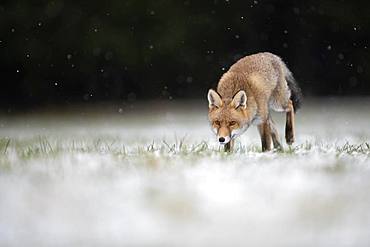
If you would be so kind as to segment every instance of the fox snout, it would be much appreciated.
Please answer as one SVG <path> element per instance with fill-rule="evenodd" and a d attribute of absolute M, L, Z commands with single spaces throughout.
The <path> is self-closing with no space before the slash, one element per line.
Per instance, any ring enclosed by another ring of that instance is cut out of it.
<path fill-rule="evenodd" d="M 228 136 L 224 137 L 220 136 L 219 138 L 218 136 L 218 140 L 220 144 L 226 144 L 230 142 L 231 138 Z"/>
<path fill-rule="evenodd" d="M 217 138 L 218 136 L 218 140 L 220 144 L 225 144 L 229 143 L 231 139 L 230 134 L 230 132 L 228 128 L 222 127 L 218 130 Z"/>

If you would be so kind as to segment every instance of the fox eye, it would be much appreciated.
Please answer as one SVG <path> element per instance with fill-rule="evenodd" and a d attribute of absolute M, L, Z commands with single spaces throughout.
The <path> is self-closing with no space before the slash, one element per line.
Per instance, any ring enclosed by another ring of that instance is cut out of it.
<path fill-rule="evenodd" d="M 220 121 L 214 121 L 214 125 L 220 126 L 218 125 L 220 125 Z"/>
<path fill-rule="evenodd" d="M 237 125 L 237 122 L 236 121 L 232 121 L 231 120 L 230 125 L 233 126 Z"/>

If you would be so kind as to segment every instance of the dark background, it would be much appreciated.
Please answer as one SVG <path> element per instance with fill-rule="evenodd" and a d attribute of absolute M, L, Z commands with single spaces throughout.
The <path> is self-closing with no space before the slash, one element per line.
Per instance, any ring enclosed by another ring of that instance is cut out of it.
<path fill-rule="evenodd" d="M 29 107 L 52 104 L 72 104 L 84 102 L 120 101 L 131 102 L 147 99 L 159 99 L 174 100 L 188 98 L 204 98 L 209 87 L 215 87 L 220 76 L 233 63 L 242 56 L 261 51 L 269 51 L 277 54 L 285 60 L 299 82 L 306 96 L 344 95 L 370 95 L 369 73 L 370 59 L 369 37 L 370 19 L 370 1 L 325 0 L 321 1 L 306 0 L 302 1 L 286 0 L 282 1 L 190 0 L 181 1 L 155 0 L 61 1 L 13 0 L 0 2 L 0 108 Z"/>

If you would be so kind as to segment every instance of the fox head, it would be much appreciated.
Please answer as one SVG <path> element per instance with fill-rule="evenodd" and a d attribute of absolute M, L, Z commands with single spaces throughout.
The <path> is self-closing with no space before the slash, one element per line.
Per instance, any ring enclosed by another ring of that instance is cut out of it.
<path fill-rule="evenodd" d="M 209 109 L 209 118 L 212 129 L 215 133 L 220 144 L 226 144 L 236 137 L 240 135 L 247 130 L 253 118 L 247 109 L 247 97 L 246 92 L 242 90 L 235 94 L 231 99 L 227 98 L 223 99 L 216 91 L 210 89 L 208 93 Z"/>

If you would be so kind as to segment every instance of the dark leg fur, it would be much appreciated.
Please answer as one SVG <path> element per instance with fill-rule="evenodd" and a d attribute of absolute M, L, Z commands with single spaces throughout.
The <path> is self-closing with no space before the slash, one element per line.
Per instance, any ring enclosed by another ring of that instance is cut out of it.
<path fill-rule="evenodd" d="M 224 145 L 224 151 L 227 152 L 231 152 L 233 149 L 234 144 L 234 140 L 231 140 L 230 142 Z"/>
<path fill-rule="evenodd" d="M 286 119 L 285 136 L 287 144 L 291 145 L 295 140 L 294 135 L 295 130 L 294 113 L 294 109 L 293 102 L 291 101 L 289 101 L 289 109 L 287 113 L 286 114 Z"/>
<path fill-rule="evenodd" d="M 263 152 L 271 150 L 272 142 L 271 130 L 268 122 L 265 122 L 258 126 L 258 129 L 260 134 L 262 146 L 262 150 Z"/>

